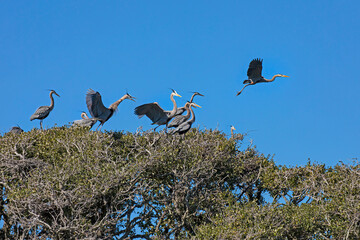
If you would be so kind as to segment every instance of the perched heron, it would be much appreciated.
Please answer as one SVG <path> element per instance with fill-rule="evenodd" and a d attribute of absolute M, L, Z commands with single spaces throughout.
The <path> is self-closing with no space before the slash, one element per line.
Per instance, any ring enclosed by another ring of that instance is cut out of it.
<path fill-rule="evenodd" d="M 182 97 L 174 90 L 172 90 L 172 92 L 170 96 L 170 98 L 173 103 L 173 107 L 172 111 L 168 112 L 161 108 L 157 102 L 140 105 L 140 106 L 136 107 L 134 113 L 139 116 L 139 118 L 143 117 L 145 115 L 150 119 L 151 119 L 153 123 L 151 124 L 155 124 L 159 125 L 154 129 L 161 125 L 166 125 L 166 129 L 167 129 L 168 123 L 176 114 L 177 110 L 177 105 L 175 99 L 174 101 L 174 96 Z"/>
<path fill-rule="evenodd" d="M 187 102 L 185 105 L 185 109 L 187 112 L 187 114 L 185 115 L 177 115 L 169 122 L 168 127 L 169 128 L 173 127 L 177 127 L 181 124 L 186 121 L 190 118 L 190 113 L 191 115 L 190 108 L 189 110 L 191 102 Z M 199 105 L 196 104 L 194 105 L 199 107 Z M 179 108 L 178 109 L 179 111 Z"/>
<path fill-rule="evenodd" d="M 248 79 L 243 82 L 243 84 L 247 84 L 237 93 L 237 96 L 241 94 L 241 93 L 247 86 L 254 85 L 258 83 L 267 82 L 271 82 L 275 80 L 275 78 L 280 77 L 289 77 L 289 76 L 281 74 L 277 74 L 275 75 L 270 79 L 266 79 L 261 75 L 262 71 L 262 59 L 254 59 L 250 62 L 249 67 L 247 73 Z"/>
<path fill-rule="evenodd" d="M 234 126 L 232 124 L 231 126 L 231 138 L 235 137 L 234 136 L 234 130 L 236 130 Z"/>
<path fill-rule="evenodd" d="M 86 95 L 86 103 L 89 111 L 92 117 L 100 121 L 100 123 L 96 129 L 96 130 L 100 127 L 99 131 L 100 130 L 104 123 L 112 117 L 113 113 L 117 110 L 118 106 L 123 100 L 128 99 L 134 101 L 135 97 L 133 97 L 129 94 L 127 93 L 122 97 L 118 100 L 110 105 L 109 108 L 106 108 L 103 103 L 101 97 L 100 93 L 95 91 L 91 89 L 89 89 Z"/>
<path fill-rule="evenodd" d="M 182 123 L 175 129 L 171 132 L 173 134 L 178 133 L 180 135 L 184 134 L 190 130 L 192 125 L 195 121 L 195 115 L 193 111 L 192 107 L 200 107 L 200 108 L 202 107 L 194 103 L 190 103 L 189 110 L 191 111 L 191 115 L 192 115 L 191 119 L 186 121 Z"/>
<path fill-rule="evenodd" d="M 19 134 L 25 131 L 18 126 L 15 126 L 14 128 L 13 126 L 9 132 L 10 133 Z"/>
<path fill-rule="evenodd" d="M 90 119 L 86 113 L 87 112 L 82 112 L 81 114 L 81 118 L 83 118 L 79 120 L 75 120 L 73 123 L 73 126 L 90 127 L 91 129 L 92 127 L 98 120 L 97 118 L 92 118 Z"/>
<path fill-rule="evenodd" d="M 42 123 L 43 119 L 45 119 L 53 109 L 54 107 L 54 103 L 53 94 L 58 95 L 56 96 L 61 97 L 54 91 L 56 90 L 51 90 L 49 95 L 50 97 L 51 102 L 50 106 L 42 106 L 38 108 L 35 112 L 30 118 L 31 121 L 35 119 L 39 119 L 40 121 L 40 128 L 43 129 Z"/>
<path fill-rule="evenodd" d="M 177 108 L 177 111 L 175 115 L 178 116 L 176 115 L 180 115 L 184 113 L 186 109 L 186 104 L 185 106 Z M 193 94 L 189 102 L 192 103 L 194 98 L 196 95 L 203 96 L 205 95 L 203 95 L 198 92 L 193 92 Z"/>

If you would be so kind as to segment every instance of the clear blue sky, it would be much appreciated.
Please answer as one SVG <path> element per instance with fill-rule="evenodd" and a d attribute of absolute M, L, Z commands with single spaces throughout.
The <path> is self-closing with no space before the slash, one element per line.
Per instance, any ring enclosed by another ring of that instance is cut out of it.
<path fill-rule="evenodd" d="M 179 105 L 183 105 L 193 91 L 199 91 L 207 97 L 194 99 L 204 108 L 196 109 L 196 126 L 203 128 L 218 128 L 228 133 L 232 123 L 240 133 L 248 133 L 246 145 L 251 138 L 261 153 L 274 155 L 276 163 L 289 165 L 304 164 L 309 159 L 334 166 L 340 160 L 350 164 L 353 158 L 360 158 L 360 102 L 359 98 L 360 80 L 358 76 L 360 32 L 360 1 L 158 1 L 1 1 L 0 14 L 0 98 L 1 106 L 0 133 L 4 133 L 17 124 L 25 130 L 40 126 L 38 121 L 28 121 L 31 115 L 40 105 L 49 105 L 48 89 L 55 89 L 62 97 L 55 97 L 55 108 L 48 118 L 44 120 L 44 125 L 50 127 L 56 123 L 60 126 L 80 118 L 80 111 L 86 110 L 85 95 L 89 87 L 101 93 L 106 107 L 118 99 L 127 91 L 137 98 L 137 102 L 127 101 L 120 104 L 118 113 L 105 124 L 103 129 L 134 131 L 140 126 L 150 130 L 150 119 L 144 118 L 139 120 L 133 113 L 134 108 L 141 104 L 156 101 L 167 110 L 173 107 L 169 99 L 170 88 L 176 89 L 184 98 L 177 98 Z M 263 58 L 263 76 L 270 77 L 278 72 L 291 77 L 277 79 L 274 83 L 258 85 L 248 88 L 237 98 L 235 93 L 242 88 L 249 62 L 256 57 Z"/>

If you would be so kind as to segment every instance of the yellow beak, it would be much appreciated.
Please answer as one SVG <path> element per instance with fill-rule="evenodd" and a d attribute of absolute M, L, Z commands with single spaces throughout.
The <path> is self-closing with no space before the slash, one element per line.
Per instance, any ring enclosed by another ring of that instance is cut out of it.
<path fill-rule="evenodd" d="M 175 95 L 179 97 L 183 97 L 182 96 L 176 93 Z"/>
<path fill-rule="evenodd" d="M 194 103 L 193 103 L 194 106 L 201 108 L 202 107 L 198 105 Z"/>
<path fill-rule="evenodd" d="M 288 77 L 290 76 L 284 75 L 281 76 L 284 77 Z"/>

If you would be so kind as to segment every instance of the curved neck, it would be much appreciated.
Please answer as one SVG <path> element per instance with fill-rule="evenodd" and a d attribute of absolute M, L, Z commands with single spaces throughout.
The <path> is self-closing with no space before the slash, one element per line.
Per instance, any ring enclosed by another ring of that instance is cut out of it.
<path fill-rule="evenodd" d="M 281 75 L 278 74 L 274 75 L 271 79 L 267 79 L 263 78 L 266 82 L 270 82 L 274 81 L 277 77 L 281 77 L 279 76 Z"/>
<path fill-rule="evenodd" d="M 127 95 L 124 95 L 124 96 L 109 106 L 109 109 L 112 109 L 114 112 L 118 107 L 118 106 L 122 101 L 126 99 Z"/>
<path fill-rule="evenodd" d="M 194 93 L 191 98 L 190 100 L 190 104 L 191 102 L 192 104 L 194 97 L 198 94 Z"/>
<path fill-rule="evenodd" d="M 190 120 L 187 122 L 193 123 L 195 120 L 195 115 L 193 111 L 191 104 L 189 108 L 189 109 L 191 112 L 192 116 Z"/>
<path fill-rule="evenodd" d="M 231 136 L 232 138 L 234 134 L 233 130 L 235 129 L 231 128 Z"/>
<path fill-rule="evenodd" d="M 188 105 L 185 105 L 185 110 L 186 108 L 187 114 L 184 116 L 188 119 L 190 116 L 190 105 L 186 104 Z"/>
<path fill-rule="evenodd" d="M 170 97 L 170 98 L 173 103 L 173 108 L 170 114 L 169 118 L 171 118 L 176 114 L 177 110 L 177 105 L 175 100 L 174 99 L 174 94 L 172 93 Z"/>
<path fill-rule="evenodd" d="M 84 119 L 89 119 L 88 115 L 84 112 L 81 114 L 81 118 Z"/>
<path fill-rule="evenodd" d="M 51 103 L 49 107 L 51 108 L 49 109 L 53 109 L 54 107 L 54 100 L 53 96 L 52 96 L 54 92 L 52 90 L 49 95 L 50 97 Z"/>

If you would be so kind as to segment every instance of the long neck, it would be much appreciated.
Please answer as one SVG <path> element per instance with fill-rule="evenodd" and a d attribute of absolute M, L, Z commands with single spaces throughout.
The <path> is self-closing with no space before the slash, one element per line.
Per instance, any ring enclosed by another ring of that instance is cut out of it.
<path fill-rule="evenodd" d="M 265 79 L 265 78 L 263 79 L 267 82 L 271 82 L 274 81 L 277 77 L 281 77 L 279 76 L 281 75 L 277 74 L 275 75 L 270 79 Z"/>
<path fill-rule="evenodd" d="M 177 110 L 177 106 L 176 102 L 173 97 L 175 95 L 171 94 L 170 98 L 173 103 L 173 108 L 170 114 L 169 118 L 171 118 L 176 114 Z"/>
<path fill-rule="evenodd" d="M 84 112 L 81 114 L 82 119 L 89 119 L 88 115 Z"/>
<path fill-rule="evenodd" d="M 116 111 L 116 109 L 117 109 L 119 104 L 124 100 L 125 100 L 127 95 L 124 95 L 124 96 L 109 106 L 109 109 L 113 109 L 111 110 Z"/>
<path fill-rule="evenodd" d="M 185 105 L 185 108 L 187 112 L 187 113 L 185 116 L 187 120 L 190 116 L 190 106 L 189 105 Z"/>
<path fill-rule="evenodd" d="M 233 138 L 234 135 L 233 128 L 231 128 L 231 137 Z"/>
<path fill-rule="evenodd" d="M 190 103 L 192 103 L 194 98 L 196 95 L 196 93 L 194 93 L 191 98 L 190 101 Z"/>
<path fill-rule="evenodd" d="M 190 104 L 189 110 L 191 111 L 192 116 L 191 119 L 187 122 L 193 123 L 195 120 L 195 115 L 191 106 Z"/>
<path fill-rule="evenodd" d="M 54 107 L 54 100 L 53 96 L 52 96 L 54 92 L 51 91 L 49 95 L 50 97 L 51 103 L 49 107 L 51 108 L 49 109 L 53 109 Z"/>

